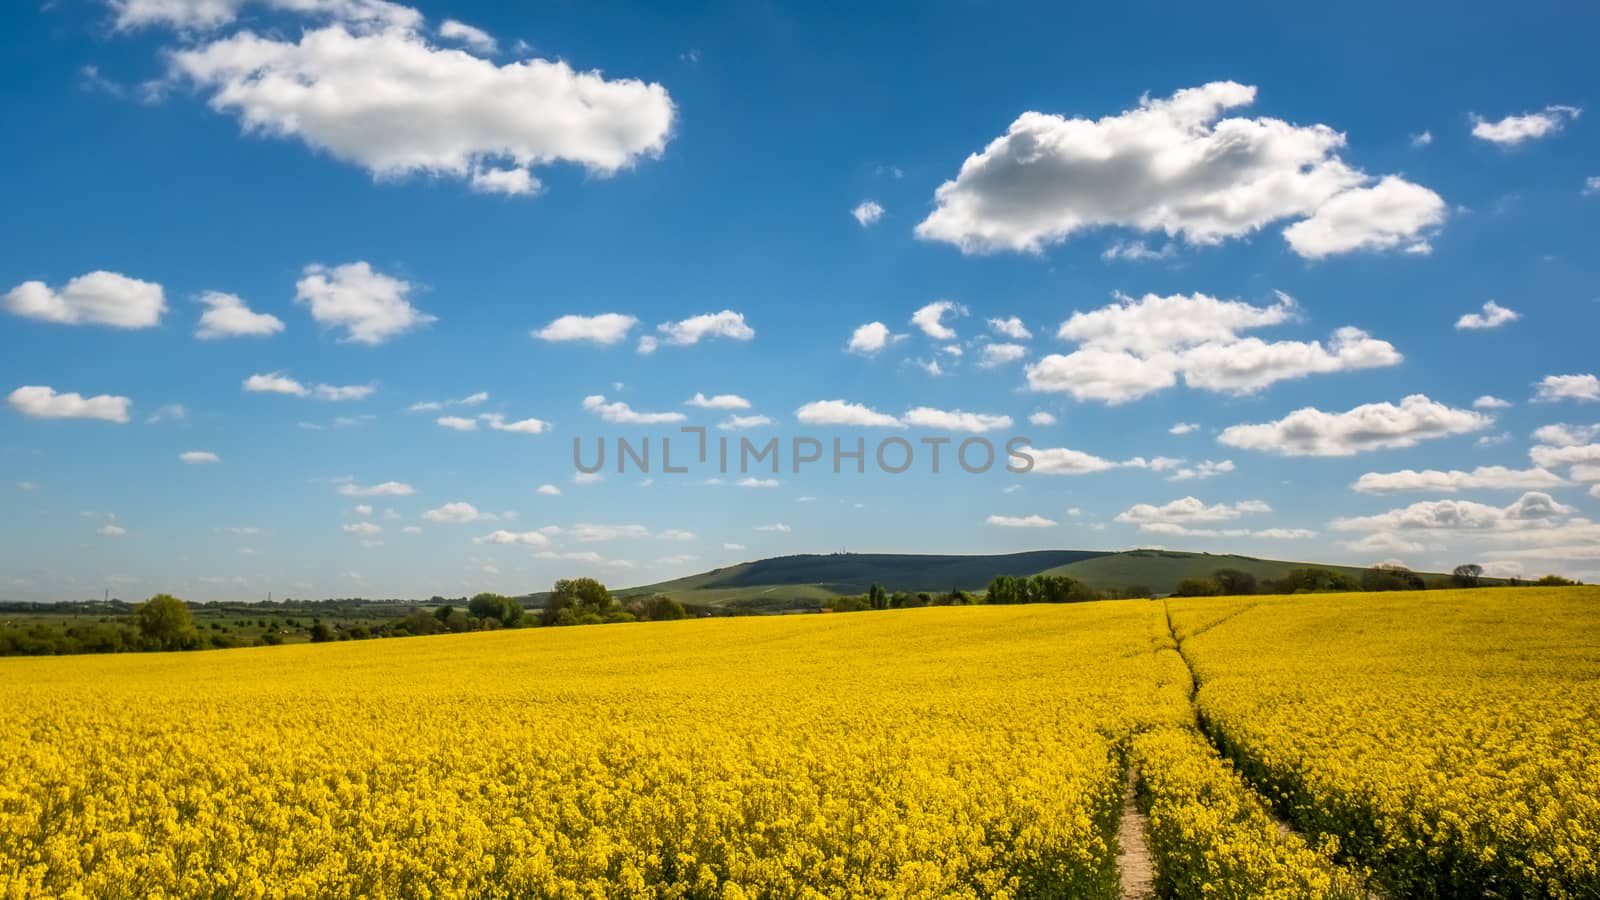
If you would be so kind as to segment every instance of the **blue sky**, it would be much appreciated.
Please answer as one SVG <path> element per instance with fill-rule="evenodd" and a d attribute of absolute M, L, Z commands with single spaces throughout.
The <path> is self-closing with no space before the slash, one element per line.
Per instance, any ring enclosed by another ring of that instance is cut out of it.
<path fill-rule="evenodd" d="M 174 591 L 195 600 L 528 591 L 575 573 L 635 585 L 758 557 L 818 550 L 966 552 L 1158 546 L 1359 564 L 1395 559 L 1423 569 L 1476 559 L 1499 572 L 1600 578 L 1600 381 L 1596 68 L 1589 43 L 1600 15 L 1568 3 L 1481 11 L 1350 5 L 1327 9 L 945 4 L 832 11 L 818 6 L 422 3 L 357 0 L 55 0 L 0 12 L 0 105 L 10 137 L 0 150 L 0 385 L 0 597 L 47 600 Z M 749 488 L 705 470 L 575 481 L 571 441 L 674 436 L 682 423 L 785 447 L 784 470 Z M 928 472 L 925 456 L 905 475 L 788 471 L 793 437 L 886 439 L 1030 437 L 1041 464 L 1030 474 Z M 687 406 L 696 394 L 737 396 L 740 409 Z M 607 422 L 611 418 L 677 412 L 684 422 Z M 391 481 L 409 493 L 362 494 Z"/>

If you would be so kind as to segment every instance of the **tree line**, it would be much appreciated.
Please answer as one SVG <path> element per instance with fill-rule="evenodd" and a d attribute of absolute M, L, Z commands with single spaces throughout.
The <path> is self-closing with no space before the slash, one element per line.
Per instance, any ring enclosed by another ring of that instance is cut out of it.
<path fill-rule="evenodd" d="M 1486 579 L 1482 565 L 1467 563 L 1455 567 L 1450 575 L 1427 577 L 1400 565 L 1380 564 L 1365 570 L 1357 577 L 1346 573 L 1319 567 L 1294 568 L 1278 578 L 1259 579 L 1250 572 L 1231 568 L 1219 569 L 1210 576 L 1184 578 L 1175 589 L 1172 595 L 1181 597 L 1334 592 L 1374 592 L 1468 588 L 1487 586 L 1564 586 L 1581 584 L 1552 574 L 1532 581 L 1513 578 L 1503 579 Z"/>

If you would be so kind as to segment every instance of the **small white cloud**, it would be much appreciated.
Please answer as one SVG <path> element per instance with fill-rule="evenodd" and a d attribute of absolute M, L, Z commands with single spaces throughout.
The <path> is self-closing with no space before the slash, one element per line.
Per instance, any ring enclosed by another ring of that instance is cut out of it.
<path fill-rule="evenodd" d="M 284 323 L 273 315 L 253 312 L 240 297 L 232 294 L 212 291 L 202 294 L 198 301 L 208 308 L 200 317 L 195 337 L 202 340 L 212 340 L 233 337 L 268 336 L 282 332 L 285 328 Z"/>
<path fill-rule="evenodd" d="M 927 336 L 936 340 L 955 340 L 958 336 L 954 330 L 943 323 L 943 317 L 948 314 L 963 316 L 967 314 L 967 308 L 951 300 L 940 300 L 928 304 L 917 310 L 910 319 L 911 323 L 923 331 Z"/>
<path fill-rule="evenodd" d="M 1582 192 L 1583 196 L 1589 196 L 1600 193 L 1600 176 L 1591 176 L 1585 179 L 1584 187 Z"/>
<path fill-rule="evenodd" d="M 880 220 L 885 211 L 883 207 L 875 201 L 868 200 L 859 204 L 852 210 L 851 214 L 862 227 L 868 227 Z"/>
<path fill-rule="evenodd" d="M 979 366 L 985 368 L 992 368 L 1019 361 L 1026 356 L 1027 350 L 1023 345 L 1014 343 L 992 343 L 983 345 Z"/>
<path fill-rule="evenodd" d="M 1004 318 L 988 318 L 988 326 L 996 333 L 1017 341 L 1032 339 L 1032 335 L 1019 317 L 1013 316 Z"/>
<path fill-rule="evenodd" d="M 903 420 L 906 425 L 954 431 L 981 433 L 1012 427 L 1013 420 L 1005 415 L 974 413 L 965 412 L 959 409 L 947 411 L 929 407 L 920 406 L 908 410 Z"/>
<path fill-rule="evenodd" d="M 480 520 L 498 518 L 490 514 L 481 513 L 476 507 L 469 503 L 460 501 L 447 503 L 436 508 L 425 511 L 421 516 L 430 522 L 462 524 Z"/>
<path fill-rule="evenodd" d="M 1399 405 L 1385 402 L 1365 404 L 1341 413 L 1328 413 L 1312 407 L 1300 408 L 1274 423 L 1229 426 L 1217 439 L 1225 445 L 1289 456 L 1344 456 L 1377 449 L 1411 447 L 1422 441 L 1482 430 L 1492 424 L 1492 419 L 1482 413 L 1452 408 L 1417 393 L 1404 398 Z"/>
<path fill-rule="evenodd" d="M 439 35 L 443 38 L 461 43 L 481 54 L 493 54 L 497 52 L 498 46 L 494 38 L 485 31 L 454 19 L 445 19 L 439 27 Z"/>
<path fill-rule="evenodd" d="M 449 407 L 464 406 L 478 406 L 487 401 L 490 396 L 487 392 L 478 392 L 461 398 L 442 401 L 428 401 L 414 403 L 405 410 L 410 413 L 421 412 L 436 412 Z"/>
<path fill-rule="evenodd" d="M 436 419 L 436 424 L 447 429 L 459 431 L 474 431 L 478 428 L 476 419 L 453 416 L 445 416 Z"/>
<path fill-rule="evenodd" d="M 220 462 L 220 458 L 216 453 L 207 451 L 187 451 L 180 454 L 178 458 L 182 462 L 186 464 L 214 464 Z"/>
<path fill-rule="evenodd" d="M 504 415 L 497 413 L 485 413 L 479 415 L 479 419 L 488 425 L 491 430 L 514 433 L 529 434 L 541 434 L 550 429 L 549 423 L 536 418 L 528 418 L 509 422 Z"/>
<path fill-rule="evenodd" d="M 773 420 L 764 415 L 751 415 L 745 416 L 733 415 L 717 425 L 720 430 L 742 430 L 763 427 L 773 424 Z"/>
<path fill-rule="evenodd" d="M 1484 466 L 1471 471 L 1405 470 L 1387 473 L 1370 472 L 1362 475 L 1354 484 L 1354 489 L 1360 493 L 1381 494 L 1408 492 L 1423 492 L 1454 493 L 1462 490 L 1485 489 L 1503 489 L 1532 490 L 1547 489 L 1568 484 L 1564 479 L 1542 468 L 1519 470 L 1498 466 Z"/>
<path fill-rule="evenodd" d="M 44 321 L 70 325 L 89 324 L 136 330 L 156 326 L 166 309 L 162 286 L 106 271 L 96 271 L 72 279 L 59 292 L 40 281 L 23 282 L 4 296 L 4 307 L 13 314 Z"/>
<path fill-rule="evenodd" d="M 1202 480 L 1235 471 L 1235 464 L 1229 459 L 1219 461 L 1205 460 L 1193 466 L 1185 466 L 1175 469 L 1167 480 L 1171 481 Z"/>
<path fill-rule="evenodd" d="M 164 421 L 178 421 L 187 418 L 187 408 L 181 404 L 167 404 L 157 408 L 150 416 L 145 419 L 146 424 L 157 424 Z"/>
<path fill-rule="evenodd" d="M 127 530 L 115 524 L 107 524 L 96 530 L 98 535 L 112 537 L 117 537 L 127 535 Z"/>
<path fill-rule="evenodd" d="M 358 522 L 343 525 L 342 530 L 346 533 L 364 536 L 369 536 L 378 534 L 382 532 L 382 527 L 372 522 Z"/>
<path fill-rule="evenodd" d="M 1535 402 L 1554 402 L 1562 400 L 1576 400 L 1582 402 L 1600 401 L 1600 378 L 1593 374 L 1548 375 L 1538 383 Z"/>
<path fill-rule="evenodd" d="M 738 341 L 748 341 L 754 338 L 756 332 L 745 321 L 743 314 L 726 309 L 719 312 L 698 315 L 676 322 L 663 323 L 658 326 L 659 338 L 652 338 L 651 348 L 647 351 L 641 344 L 640 353 L 652 352 L 657 342 L 672 346 L 685 346 L 698 344 L 702 339 L 723 338 Z"/>
<path fill-rule="evenodd" d="M 1150 262 L 1167 260 L 1176 257 L 1178 253 L 1178 245 L 1174 242 L 1168 242 L 1158 250 L 1153 250 L 1143 241 L 1116 241 L 1105 249 L 1101 255 L 1102 260 L 1107 261 Z"/>
<path fill-rule="evenodd" d="M 787 524 L 781 523 L 773 523 L 771 524 L 756 526 L 754 530 L 758 532 L 777 533 L 789 533 L 792 529 Z"/>
<path fill-rule="evenodd" d="M 1474 137 L 1505 146 L 1511 146 L 1557 133 L 1563 128 L 1566 122 L 1578 118 L 1582 110 L 1578 107 L 1559 105 L 1552 105 L 1539 112 L 1508 116 L 1496 122 L 1490 122 L 1477 115 L 1472 116 L 1473 126 L 1471 132 Z"/>
<path fill-rule="evenodd" d="M 423 313 L 412 306 L 407 298 L 412 289 L 411 283 L 374 271 L 368 262 L 359 261 L 330 268 L 317 264 L 305 267 L 304 275 L 296 284 L 296 301 L 307 304 L 313 319 L 325 327 L 344 329 L 344 341 L 375 345 L 407 331 L 436 321 L 436 317 Z"/>
<path fill-rule="evenodd" d="M 643 526 L 635 524 L 613 525 L 589 523 L 577 523 L 571 527 L 571 533 L 574 539 L 581 542 L 600 542 L 628 538 L 644 538 L 650 536 L 649 531 Z"/>
<path fill-rule="evenodd" d="M 369 504 L 359 504 L 353 507 L 353 511 L 357 516 L 370 517 L 373 513 L 373 507 Z"/>
<path fill-rule="evenodd" d="M 341 495 L 351 497 L 389 496 L 409 496 L 415 494 L 415 489 L 409 484 L 394 481 L 390 481 L 368 486 L 362 486 L 352 482 L 341 484 L 336 491 Z"/>
<path fill-rule="evenodd" d="M 1169 428 L 1169 434 L 1176 435 L 1186 435 L 1195 431 L 1200 427 L 1195 423 L 1179 422 Z"/>
<path fill-rule="evenodd" d="M 545 496 L 560 496 L 562 492 L 556 485 L 546 483 L 537 488 L 536 493 Z"/>
<path fill-rule="evenodd" d="M 816 425 L 837 425 L 867 427 L 883 427 L 900 428 L 905 426 L 896 417 L 879 412 L 863 405 L 839 400 L 826 400 L 807 403 L 797 409 L 795 418 L 802 423 Z"/>
<path fill-rule="evenodd" d="M 1520 318 L 1519 314 L 1498 304 L 1493 300 L 1489 300 L 1483 305 L 1481 313 L 1472 313 L 1461 315 L 1454 327 L 1459 330 L 1477 330 L 1497 328 Z"/>
<path fill-rule="evenodd" d="M 1508 408 L 1512 406 L 1510 402 L 1491 395 L 1482 395 L 1475 399 L 1472 405 L 1475 409 L 1484 410 L 1492 410 Z"/>
<path fill-rule="evenodd" d="M 312 395 L 319 399 L 330 401 L 351 401 L 364 399 L 375 393 L 376 389 L 373 385 L 355 385 L 337 386 L 322 384 L 317 384 L 311 389 Z"/>
<path fill-rule="evenodd" d="M 131 400 L 126 397 L 107 395 L 85 397 L 76 392 L 60 393 L 48 386 L 23 386 L 12 391 L 8 397 L 8 404 L 21 414 L 34 418 L 47 419 L 87 419 L 123 423 L 128 423 Z"/>
<path fill-rule="evenodd" d="M 736 543 L 723 543 L 722 548 L 726 551 L 742 551 L 746 549 L 745 545 Z"/>
<path fill-rule="evenodd" d="M 753 477 L 745 477 L 737 482 L 737 486 L 749 488 L 774 488 L 779 486 L 779 481 L 776 479 L 761 479 Z"/>
<path fill-rule="evenodd" d="M 577 485 L 592 485 L 600 482 L 605 478 L 600 472 L 578 472 L 573 475 L 573 483 Z"/>
<path fill-rule="evenodd" d="M 850 352 L 865 355 L 875 354 L 897 339 L 883 322 L 874 321 L 857 327 L 852 334 L 846 349 Z"/>
<path fill-rule="evenodd" d="M 1029 423 L 1038 426 L 1050 426 L 1056 424 L 1058 420 L 1056 416 L 1046 411 L 1036 411 L 1029 416 Z"/>
<path fill-rule="evenodd" d="M 615 313 L 606 313 L 592 316 L 564 315 L 554 320 L 544 327 L 532 333 L 535 338 L 551 342 L 569 342 L 580 341 L 603 345 L 612 345 L 625 340 L 628 334 L 639 322 L 635 316 Z"/>
<path fill-rule="evenodd" d="M 1016 528 L 1045 528 L 1058 526 L 1058 522 L 1039 515 L 1031 515 L 1020 517 L 996 515 L 989 515 L 986 520 L 986 524 L 997 527 Z"/>
<path fill-rule="evenodd" d="M 483 544 L 547 546 L 551 543 L 546 535 L 538 531 L 514 532 L 501 529 L 473 539 L 474 543 Z"/>
<path fill-rule="evenodd" d="M 309 390 L 299 382 L 279 372 L 262 374 L 253 374 L 243 381 L 242 386 L 245 391 L 250 392 L 276 393 L 303 397 L 309 395 Z"/>
<path fill-rule="evenodd" d="M 1394 176 L 1387 176 L 1373 186 L 1350 189 L 1334 196 L 1319 206 L 1313 215 L 1284 229 L 1284 236 L 1296 254 L 1309 259 L 1321 259 L 1331 255 L 1362 251 L 1381 251 L 1402 247 L 1408 253 L 1424 254 L 1432 251 L 1426 236 L 1443 224 L 1447 213 L 1446 202 L 1434 191 Z"/>
<path fill-rule="evenodd" d="M 685 421 L 687 417 L 679 412 L 646 413 L 634 411 L 627 403 L 620 401 L 608 403 L 603 395 L 591 395 L 584 398 L 582 404 L 584 409 L 595 413 L 604 421 L 616 424 L 665 424 Z"/>
<path fill-rule="evenodd" d="M 724 410 L 739 409 L 748 409 L 751 405 L 747 399 L 735 394 L 723 394 L 707 397 L 703 392 L 697 392 L 693 397 L 686 401 L 686 405 L 700 408 Z"/>
<path fill-rule="evenodd" d="M 1410 138 L 1410 145 L 1414 148 L 1422 148 L 1431 145 L 1434 139 L 1431 131 L 1425 130 L 1419 133 L 1412 134 Z"/>

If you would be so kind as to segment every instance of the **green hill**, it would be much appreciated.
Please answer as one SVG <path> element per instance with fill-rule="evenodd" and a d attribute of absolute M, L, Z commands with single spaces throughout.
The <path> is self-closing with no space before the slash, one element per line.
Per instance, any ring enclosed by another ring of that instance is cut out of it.
<path fill-rule="evenodd" d="M 942 593 L 954 589 L 981 592 L 996 575 L 1024 576 L 1042 573 L 1068 576 L 1101 590 L 1141 587 L 1158 594 L 1170 593 L 1184 577 L 1207 577 L 1220 569 L 1239 569 L 1261 580 L 1279 578 L 1292 569 L 1317 566 L 1359 578 L 1363 570 L 1357 567 L 1253 558 L 1245 556 L 1150 549 L 1124 551 L 1062 550 L 993 555 L 859 554 L 849 553 L 794 555 L 747 562 L 665 582 L 616 591 L 620 597 L 663 594 L 684 603 L 767 611 L 818 608 L 836 596 L 865 593 L 874 582 L 891 591 Z"/>

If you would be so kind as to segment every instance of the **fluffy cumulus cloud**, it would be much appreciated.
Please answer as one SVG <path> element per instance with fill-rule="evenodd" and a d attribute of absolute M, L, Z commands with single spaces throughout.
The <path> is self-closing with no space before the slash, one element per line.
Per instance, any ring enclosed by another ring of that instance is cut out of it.
<path fill-rule="evenodd" d="M 138 329 L 156 326 L 166 309 L 163 289 L 161 285 L 106 271 L 95 271 L 72 279 L 58 290 L 40 281 L 27 281 L 11 289 L 4 297 L 4 308 L 16 315 L 59 324 L 78 325 L 101 325 L 126 329 Z"/>
<path fill-rule="evenodd" d="M 179 460 L 186 464 L 214 464 L 220 462 L 220 458 L 217 453 L 206 451 L 187 451 L 179 454 Z"/>
<path fill-rule="evenodd" d="M 580 341 L 603 345 L 610 345 L 622 342 L 638 323 L 638 319 L 632 315 L 607 313 L 592 316 L 574 315 L 563 315 L 531 334 L 538 339 L 551 342 L 567 342 Z"/>
<path fill-rule="evenodd" d="M 582 404 L 584 409 L 596 414 L 604 421 L 615 424 L 667 424 L 685 421 L 686 417 L 683 413 L 675 412 L 646 413 L 633 410 L 629 404 L 621 401 L 607 402 L 603 395 L 591 395 L 584 398 Z"/>
<path fill-rule="evenodd" d="M 864 405 L 836 399 L 806 403 L 795 411 L 797 420 L 809 425 L 825 425 L 902 428 L 904 424 L 895 416 L 879 412 Z"/>
<path fill-rule="evenodd" d="M 1115 404 L 1126 403 L 1174 386 L 1181 376 L 1189 387 L 1215 392 L 1249 394 L 1279 381 L 1315 374 L 1396 365 L 1404 358 L 1391 344 L 1354 327 L 1339 328 L 1326 346 L 1320 341 L 1271 341 L 1241 336 L 1240 331 L 1282 324 L 1293 319 L 1296 309 L 1293 299 L 1280 293 L 1273 305 L 1259 306 L 1236 300 L 1223 300 L 1198 293 L 1191 295 L 1129 297 L 1118 295 L 1117 302 L 1090 312 L 1076 312 L 1057 330 L 1060 339 L 1078 342 L 1079 348 L 1068 354 L 1049 354 L 1026 368 L 1027 385 L 1033 391 L 1068 393 L 1075 398 Z"/>
<path fill-rule="evenodd" d="M 1056 416 L 1046 411 L 1036 411 L 1029 415 L 1028 419 L 1029 423 L 1038 426 L 1048 426 L 1057 424 L 1058 420 Z"/>
<path fill-rule="evenodd" d="M 895 337 L 884 323 L 875 321 L 856 327 L 847 345 L 847 351 L 864 355 L 876 354 L 893 341 Z"/>
<path fill-rule="evenodd" d="M 1387 473 L 1365 473 L 1356 482 L 1353 487 L 1358 492 L 1376 494 L 1411 492 L 1454 493 L 1463 490 L 1486 489 L 1514 489 L 1518 490 L 1545 489 L 1565 485 L 1566 481 L 1554 473 L 1542 468 L 1520 470 L 1499 466 L 1481 466 L 1471 471 L 1453 470 L 1403 470 Z"/>
<path fill-rule="evenodd" d="M 967 308 L 951 300 L 940 300 L 928 304 L 915 311 L 910 321 L 931 339 L 948 341 L 956 339 L 958 335 L 954 330 L 946 325 L 943 320 L 946 315 L 963 316 L 967 314 Z"/>
<path fill-rule="evenodd" d="M 477 421 L 471 418 L 455 416 L 444 416 L 436 419 L 436 424 L 445 429 L 468 432 L 477 430 Z"/>
<path fill-rule="evenodd" d="M 482 513 L 472 504 L 460 501 L 447 503 L 437 508 L 427 510 L 422 514 L 423 518 L 431 522 L 461 524 L 468 523 L 484 519 L 491 519 L 496 517 Z"/>
<path fill-rule="evenodd" d="M 1330 523 L 1334 530 L 1391 533 L 1413 531 L 1471 531 L 1510 530 L 1545 527 L 1572 513 L 1572 508 L 1558 502 L 1546 492 L 1526 492 L 1508 506 L 1499 507 L 1473 501 L 1450 499 L 1423 501 L 1375 515 L 1339 518 Z"/>
<path fill-rule="evenodd" d="M 1204 460 L 1191 466 L 1187 465 L 1174 469 L 1168 480 L 1173 481 L 1202 480 L 1212 478 L 1220 475 L 1234 472 L 1236 467 L 1231 460 L 1225 459 L 1220 461 Z"/>
<path fill-rule="evenodd" d="M 274 393 L 300 397 L 310 397 L 330 401 L 348 401 L 365 399 L 373 394 L 377 388 L 370 385 L 351 385 L 339 386 L 323 384 L 307 386 L 281 372 L 249 375 L 241 384 L 245 392 L 264 393 Z"/>
<path fill-rule="evenodd" d="M 1504 146 L 1514 146 L 1524 142 L 1552 135 L 1560 131 L 1568 121 L 1578 118 L 1581 113 L 1581 108 L 1563 105 L 1551 105 L 1540 111 L 1516 115 L 1509 115 L 1497 121 L 1490 121 L 1476 115 L 1472 116 L 1473 126 L 1471 132 L 1474 137 Z"/>
<path fill-rule="evenodd" d="M 1450 407 L 1419 394 L 1406 396 L 1398 405 L 1387 402 L 1364 404 L 1344 412 L 1330 413 L 1311 407 L 1301 408 L 1274 422 L 1236 425 L 1225 428 L 1217 440 L 1226 445 L 1288 456 L 1345 456 L 1373 450 L 1416 446 L 1421 441 L 1474 432 L 1489 427 L 1494 420 L 1482 413 Z"/>
<path fill-rule="evenodd" d="M 1484 304 L 1480 313 L 1470 313 L 1462 315 L 1455 324 L 1457 330 L 1480 330 L 1497 328 L 1519 319 L 1519 314 L 1508 308 L 1501 306 L 1492 299 Z"/>
<path fill-rule="evenodd" d="M 1019 361 L 1025 357 L 1027 352 L 1026 347 L 1020 344 L 1012 343 L 989 343 L 982 347 L 978 366 L 985 368 L 993 368 Z"/>
<path fill-rule="evenodd" d="M 296 301 L 308 304 L 313 319 L 325 327 L 344 329 L 346 341 L 367 344 L 379 344 L 401 333 L 436 321 L 436 317 L 420 312 L 406 299 L 413 288 L 408 282 L 374 271 L 368 263 L 359 261 L 330 268 L 315 264 L 307 267 L 302 278 L 297 283 Z"/>
<path fill-rule="evenodd" d="M 1512 406 L 1510 402 L 1491 395 L 1481 395 L 1473 401 L 1473 408 L 1483 410 L 1495 410 L 1508 408 Z"/>
<path fill-rule="evenodd" d="M 644 538 L 650 536 L 649 530 L 643 526 L 635 524 L 616 525 L 588 523 L 576 523 L 570 530 L 572 537 L 581 542 L 601 542 L 627 538 Z"/>
<path fill-rule="evenodd" d="M 212 30 L 233 22 L 246 7 L 300 14 L 341 21 L 364 27 L 386 27 L 419 28 L 423 18 L 417 10 L 384 0 L 109 0 L 116 15 L 115 26 L 123 30 L 159 25 L 188 30 Z"/>
<path fill-rule="evenodd" d="M 269 0 L 271 5 L 308 12 L 333 7 L 373 9 L 378 25 L 363 25 L 337 10 L 328 10 L 342 21 L 300 31 L 295 40 L 245 31 L 174 51 L 169 57 L 174 75 L 208 94 L 212 110 L 237 117 L 245 133 L 297 140 L 385 179 L 417 175 L 459 178 L 476 190 L 527 195 L 541 190 L 533 169 L 558 163 L 574 164 L 593 174 L 608 176 L 661 153 L 670 139 L 676 111 L 666 87 L 633 79 L 609 79 L 597 71 L 578 71 L 563 60 L 526 59 L 500 65 L 461 49 L 436 47 L 421 29 L 421 16 L 411 9 L 367 0 Z M 481 51 L 487 35 L 458 23 L 442 36 Z M 139 6 L 194 5 L 193 0 L 127 0 Z M 238 7 L 236 0 L 212 0 L 217 7 Z M 212 24 L 233 18 L 219 9 Z"/>
<path fill-rule="evenodd" d="M 75 392 L 60 393 L 50 386 L 22 386 L 12 391 L 8 397 L 9 406 L 23 415 L 41 419 L 87 419 L 123 423 L 128 422 L 131 400 L 126 397 L 110 395 L 83 396 Z"/>
<path fill-rule="evenodd" d="M 718 428 L 722 430 L 743 430 L 768 426 L 774 423 L 770 417 L 763 415 L 733 415 L 718 424 Z"/>
<path fill-rule="evenodd" d="M 862 227 L 868 227 L 880 220 L 885 211 L 883 207 L 875 201 L 868 200 L 859 204 L 852 210 L 851 214 Z"/>
<path fill-rule="evenodd" d="M 965 412 L 961 410 L 944 410 L 923 406 L 909 409 L 902 420 L 907 425 L 953 431 L 980 433 L 1009 428 L 1014 424 L 1010 416 L 1003 415 Z"/>
<path fill-rule="evenodd" d="M 560 496 L 562 493 L 559 487 L 553 484 L 546 483 L 537 488 L 536 493 L 543 496 Z"/>
<path fill-rule="evenodd" d="M 1046 528 L 1058 526 L 1058 522 L 1040 515 L 1034 514 L 1020 517 L 1014 516 L 992 515 L 987 517 L 986 524 L 997 527 L 1014 528 Z"/>
<path fill-rule="evenodd" d="M 547 535 L 539 531 L 514 532 L 502 529 L 473 539 L 474 543 L 485 544 L 514 545 L 523 545 L 544 547 L 550 545 L 550 540 Z"/>
<path fill-rule="evenodd" d="M 707 409 L 727 410 L 740 409 L 748 409 L 751 405 L 748 400 L 738 395 L 732 394 L 721 394 L 708 397 L 702 391 L 697 393 L 687 401 L 686 405 Z"/>
<path fill-rule="evenodd" d="M 1538 383 L 1534 401 L 1539 402 L 1554 402 L 1564 400 L 1574 400 L 1582 402 L 1590 402 L 1600 400 L 1600 378 L 1593 374 L 1548 375 Z"/>
<path fill-rule="evenodd" d="M 440 25 L 438 31 L 441 38 L 460 43 L 480 54 L 491 55 L 497 52 L 498 44 L 493 36 L 481 29 L 455 19 L 446 19 Z"/>
<path fill-rule="evenodd" d="M 491 430 L 511 433 L 528 434 L 541 434 L 547 431 L 551 427 L 548 422 L 532 417 L 519 420 L 510 420 L 505 415 L 498 413 L 485 413 L 479 415 L 478 419 L 484 423 Z"/>
<path fill-rule="evenodd" d="M 936 190 L 934 211 L 916 228 L 919 237 L 953 243 L 966 252 L 1037 251 L 1090 228 L 1113 226 L 1160 233 L 1201 246 L 1239 237 L 1285 219 L 1311 223 L 1289 242 L 1303 256 L 1416 245 L 1423 231 L 1441 222 L 1444 203 L 1432 192 L 1394 177 L 1377 180 L 1345 163 L 1338 155 L 1345 143 L 1344 134 L 1326 125 L 1299 126 L 1274 118 L 1223 117 L 1224 112 L 1253 104 L 1256 88 L 1232 82 L 1214 82 L 1158 99 L 1146 97 L 1132 110 L 1095 120 L 1027 111 L 1014 121 L 1007 132 L 964 161 L 958 176 Z"/>
<path fill-rule="evenodd" d="M 1182 460 L 1165 457 L 1157 457 L 1150 459 L 1135 457 L 1122 461 L 1109 460 L 1086 452 L 1068 448 L 1035 448 L 1028 451 L 1034 460 L 1033 473 L 1053 475 L 1083 475 L 1119 468 L 1147 469 L 1157 471 L 1174 471 L 1182 464 Z"/>
<path fill-rule="evenodd" d="M 698 344 L 702 339 L 721 338 L 738 341 L 748 341 L 754 338 L 756 332 L 746 322 L 742 313 L 726 309 L 719 312 L 698 315 L 676 322 L 661 323 L 657 329 L 659 336 L 646 336 L 641 338 L 638 345 L 638 351 L 643 354 L 653 353 L 659 345 L 685 346 Z"/>
<path fill-rule="evenodd" d="M 1015 316 L 1003 318 L 990 318 L 988 322 L 989 326 L 995 333 L 1011 339 L 1020 341 L 1029 339 L 1033 336 L 1020 318 Z"/>
<path fill-rule="evenodd" d="M 253 312 L 244 300 L 233 294 L 211 291 L 200 296 L 199 301 L 208 308 L 201 316 L 194 337 L 204 340 L 211 340 L 235 337 L 268 336 L 282 332 L 286 326 L 281 320 L 271 314 Z"/>
<path fill-rule="evenodd" d="M 1588 443 L 1600 436 L 1600 425 L 1575 425 L 1560 423 L 1540 427 L 1533 434 L 1533 438 L 1541 444 L 1557 447 L 1572 447 Z"/>
<path fill-rule="evenodd" d="M 1234 503 L 1207 504 L 1191 495 L 1160 506 L 1138 503 L 1115 517 L 1117 522 L 1136 525 L 1142 533 L 1192 537 L 1250 537 L 1285 540 L 1303 539 L 1315 536 L 1316 532 L 1305 529 L 1273 528 L 1255 530 L 1241 527 L 1213 528 L 1216 523 L 1230 522 L 1246 515 L 1271 512 L 1270 505 L 1258 500 L 1247 500 Z"/>

